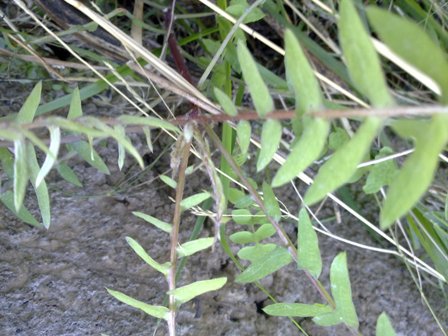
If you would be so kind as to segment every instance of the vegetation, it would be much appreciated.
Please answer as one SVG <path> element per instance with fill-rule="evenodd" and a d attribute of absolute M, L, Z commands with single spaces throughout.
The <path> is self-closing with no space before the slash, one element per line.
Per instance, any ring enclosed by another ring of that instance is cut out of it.
<path fill-rule="evenodd" d="M 268 293 L 259 281 L 291 263 L 296 263 L 299 275 L 307 277 L 321 298 L 320 302 L 277 302 L 271 295 L 272 303 L 263 309 L 268 315 L 288 317 L 303 334 L 308 334 L 294 318 L 311 317 L 316 324 L 325 327 L 344 324 L 350 334 L 360 334 L 358 317 L 352 298 L 346 252 L 339 253 L 330 264 L 331 292 L 321 282 L 322 263 L 317 232 L 339 238 L 319 226 L 320 220 L 314 213 L 326 202 L 334 202 L 358 219 L 394 254 L 402 259 L 429 309 L 433 312 L 418 278 L 423 277 L 445 289 L 448 273 L 448 201 L 446 171 L 447 158 L 448 128 L 448 57 L 447 14 L 436 1 L 365 1 L 343 0 L 339 2 L 310 0 L 297 3 L 273 1 L 218 0 L 216 5 L 205 0 L 193 12 L 182 4 L 170 8 L 165 16 L 166 27 L 156 27 L 153 19 L 162 17 L 163 2 L 135 1 L 133 14 L 115 8 L 115 1 L 96 1 L 96 11 L 75 0 L 65 0 L 121 43 L 110 60 L 104 54 L 65 43 L 62 36 L 93 30 L 89 22 L 58 33 L 43 19 L 39 8 L 28 8 L 21 0 L 13 0 L 14 5 L 26 19 L 46 34 L 44 38 L 19 26 L 4 13 L 1 55 L 17 54 L 35 63 L 32 72 L 47 79 L 37 83 L 18 113 L 3 117 L 0 125 L 2 177 L 1 202 L 27 224 L 48 228 L 51 224 L 51 209 L 46 177 L 54 167 L 67 182 L 80 185 L 66 158 L 76 154 L 101 172 L 108 173 L 108 168 L 94 148 L 101 141 L 112 138 L 118 145 L 118 167 L 123 167 L 126 155 L 130 155 L 143 169 L 144 161 L 130 139 L 129 133 L 143 133 L 151 150 L 153 129 L 161 129 L 176 140 L 171 149 L 172 176 L 160 175 L 160 179 L 175 190 L 175 209 L 172 222 L 167 223 L 142 211 L 133 213 L 169 235 L 170 256 L 162 261 L 154 260 L 134 238 L 127 237 L 128 244 L 139 257 L 167 280 L 166 302 L 151 306 L 125 294 L 126 288 L 106 289 L 115 298 L 156 318 L 166 320 L 170 335 L 176 334 L 176 313 L 181 305 L 204 293 L 222 288 L 228 280 L 224 278 L 204 279 L 179 287 L 176 280 L 187 257 L 219 245 L 241 271 L 234 281 L 253 284 Z M 85 116 L 82 110 L 83 101 L 109 88 L 121 94 L 136 109 L 136 114 L 109 117 Z M 191 152 L 200 159 L 210 181 L 211 189 L 185 198 L 186 173 Z M 79 89 L 64 82 L 68 95 L 41 104 L 43 87 L 47 92 L 54 78 L 62 79 L 78 72 L 96 79 Z M 352 189 L 362 192 L 375 204 L 379 222 L 371 223 L 347 201 Z M 297 217 L 283 207 L 277 187 L 299 184 L 308 186 L 304 195 L 295 188 L 301 209 Z M 179 242 L 182 213 L 192 209 L 200 215 L 189 241 Z M 189 102 L 188 111 L 182 115 L 170 109 L 171 117 L 160 115 L 168 93 Z M 52 58 L 41 59 L 47 45 L 64 47 L 77 61 L 58 63 Z M 40 209 L 41 219 L 35 219 L 23 205 L 30 182 Z M 395 335 L 393 327 L 385 312 L 378 317 L 376 335 Z M 215 224 L 216 236 L 199 238 L 198 231 L 205 215 Z M 149 83 L 154 86 L 152 104 L 133 89 L 137 84 Z M 283 227 L 284 222 L 297 222 L 298 237 L 289 237 Z M 284 73 L 257 60 L 270 57 L 272 51 L 278 53 L 274 61 Z M 29 73 L 24 64 L 17 60 L 0 65 Z M 151 51 L 143 46 L 147 38 L 164 41 Z M 200 69 L 201 77 L 194 81 L 189 73 L 193 68 Z M 250 28 L 258 29 L 262 20 L 271 26 L 257 33 Z M 67 107 L 69 113 L 63 116 L 50 113 Z M 110 21 L 97 10 L 111 10 Z M 444 323 L 433 313 L 442 333 Z M 231 244 L 240 247 L 236 256 L 232 253 Z M 177 40 L 173 31 L 181 31 L 184 37 Z M 61 64 L 70 69 L 63 73 L 56 66 Z M 247 173 L 253 169 L 257 172 L 253 180 Z M 274 28 L 281 38 L 272 37 Z M 351 240 L 354 245 L 369 248 Z M 172 60 L 177 70 L 168 65 Z M 415 250 L 425 251 L 417 256 Z"/>

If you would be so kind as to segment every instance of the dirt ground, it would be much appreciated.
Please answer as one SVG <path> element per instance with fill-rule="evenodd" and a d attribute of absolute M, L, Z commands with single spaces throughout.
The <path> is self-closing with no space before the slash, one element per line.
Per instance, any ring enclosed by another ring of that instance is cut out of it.
<path fill-rule="evenodd" d="M 138 168 L 131 168 L 126 174 L 117 170 L 115 145 L 109 144 L 99 149 L 111 168 L 111 176 L 104 175 L 77 159 L 70 161 L 85 187 L 79 188 L 69 185 L 53 172 L 49 184 L 52 196 L 52 225 L 48 231 L 36 229 L 21 223 L 4 207 L 0 207 L 0 335 L 64 335 L 68 336 L 95 335 L 167 335 L 165 324 L 117 301 L 107 294 L 105 287 L 118 290 L 150 304 L 162 304 L 167 285 L 162 276 L 145 264 L 134 254 L 125 241 L 126 236 L 134 237 L 157 261 L 166 261 L 169 254 L 169 236 L 132 215 L 132 211 L 141 211 L 166 221 L 172 219 L 173 205 L 169 198 L 171 192 L 159 180 L 128 192 L 117 192 L 115 187 L 121 178 L 139 172 Z M 189 259 L 179 285 L 214 277 L 227 276 L 229 280 L 222 290 L 206 294 L 182 306 L 178 318 L 178 335 L 297 335 L 302 334 L 285 318 L 267 317 L 260 309 L 269 303 L 265 295 L 252 285 L 240 285 L 232 282 L 239 271 L 217 245 L 214 250 L 201 253 Z M 442 335 L 420 296 L 405 267 L 397 258 L 348 246 L 320 236 L 320 243 L 325 267 L 321 278 L 328 289 L 328 271 L 331 261 L 337 253 L 344 250 L 348 252 L 348 261 L 354 299 L 363 335 L 373 335 L 377 317 L 383 310 L 389 314 L 398 335 Z M 263 284 L 281 301 L 313 303 L 319 299 L 302 274 L 291 264 L 285 268 L 263 280 Z M 343 212 L 343 223 L 329 222 L 328 227 L 340 236 L 371 245 L 378 245 L 361 225 Z M 347 335 L 347 329 L 340 327 L 328 329 L 315 326 L 307 319 L 301 319 L 300 323 L 310 335 Z M 210 185 L 200 173 L 188 177 L 188 193 L 197 192 Z M 280 192 L 292 213 L 298 212 L 298 202 L 291 190 L 286 188 Z M 186 241 L 194 222 L 193 216 L 187 214 L 182 223 L 181 240 Z M 429 294 L 439 313 L 443 308 L 443 299 L 436 299 L 440 292 L 433 288 Z M 212 236 L 214 227 L 207 223 L 201 236 Z M 150 171 L 140 177 L 141 181 L 151 180 L 157 173 Z M 100 113 L 106 113 L 108 107 L 97 107 L 90 103 L 86 109 L 98 109 Z M 294 223 L 286 224 L 286 230 L 294 236 Z M 35 206 L 30 199 L 27 203 L 32 210 Z M 139 147 L 144 153 L 144 144 Z"/>

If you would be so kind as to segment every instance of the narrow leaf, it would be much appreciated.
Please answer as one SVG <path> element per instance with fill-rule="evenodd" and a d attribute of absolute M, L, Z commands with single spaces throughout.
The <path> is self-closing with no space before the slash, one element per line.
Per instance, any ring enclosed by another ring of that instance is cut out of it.
<path fill-rule="evenodd" d="M 83 115 L 81 103 L 80 93 L 78 87 L 77 87 L 73 90 L 68 116 L 67 114 L 67 119 L 75 119 L 82 116 Z"/>
<path fill-rule="evenodd" d="M 268 215 L 272 217 L 275 221 L 279 221 L 281 218 L 281 212 L 278 201 L 273 191 L 271 186 L 265 182 L 263 182 L 263 201 L 265 205 L 267 212 Z"/>
<path fill-rule="evenodd" d="M 160 220 L 154 217 L 141 212 L 133 212 L 133 215 L 142 219 L 158 228 L 167 233 L 171 233 L 172 229 L 172 225 L 163 221 Z"/>
<path fill-rule="evenodd" d="M 394 329 L 391 323 L 389 318 L 385 312 L 382 312 L 378 318 L 376 326 L 376 336 L 395 336 L 396 334 Z"/>
<path fill-rule="evenodd" d="M 278 187 L 290 181 L 301 173 L 317 159 L 321 154 L 325 145 L 327 136 L 330 128 L 330 123 L 327 121 L 319 118 L 311 119 L 305 117 L 304 120 L 305 127 L 302 136 L 293 146 L 290 153 L 285 161 L 276 174 L 272 182 L 272 187 Z"/>
<path fill-rule="evenodd" d="M 377 107 L 384 107 L 393 105 L 393 99 L 389 93 L 383 72 L 381 68 L 380 61 L 372 43 L 370 37 L 361 21 L 351 0 L 342 0 L 340 5 L 339 34 L 340 41 L 343 51 L 345 62 L 346 63 L 351 77 L 356 87 L 363 95 L 367 96 L 372 104 Z"/>
<path fill-rule="evenodd" d="M 253 260 L 250 266 L 235 278 L 236 283 L 248 283 L 256 281 L 261 279 L 270 274 L 275 272 L 290 263 L 292 259 L 287 249 L 278 247 L 276 249 L 266 254 L 264 254 Z"/>
<path fill-rule="evenodd" d="M 278 149 L 280 143 L 282 132 L 282 127 L 280 121 L 274 119 L 270 119 L 265 121 L 262 128 L 260 153 L 259 154 L 257 164 L 257 170 L 258 172 L 265 168 L 269 163 Z"/>
<path fill-rule="evenodd" d="M 67 145 L 69 150 L 76 151 L 80 157 L 88 163 L 99 171 L 105 174 L 110 174 L 108 167 L 97 153 L 86 141 L 80 141 L 75 143 Z"/>
<path fill-rule="evenodd" d="M 33 120 L 41 99 L 42 83 L 40 80 L 33 89 L 20 110 L 16 118 L 16 122 L 21 123 L 31 123 Z"/>
<path fill-rule="evenodd" d="M 14 196 L 12 191 L 6 191 L 6 192 L 0 195 L 0 201 L 11 211 L 21 220 L 26 223 L 39 228 L 42 228 L 42 224 L 39 223 L 31 213 L 27 210 L 25 206 L 22 205 L 22 206 L 17 212 L 14 205 Z"/>
<path fill-rule="evenodd" d="M 341 147 L 319 170 L 314 182 L 308 190 L 305 196 L 305 202 L 308 206 L 314 204 L 324 198 L 326 194 L 333 191 L 345 183 L 355 174 L 358 165 L 363 159 L 368 151 L 373 140 L 381 124 L 380 118 L 370 117 L 365 120 L 352 139 Z"/>
<path fill-rule="evenodd" d="M 177 182 L 168 176 L 164 175 L 160 175 L 159 177 L 162 181 L 163 182 L 170 187 L 176 190 Z"/>
<path fill-rule="evenodd" d="M 215 238 L 200 238 L 195 240 L 189 241 L 177 247 L 178 257 L 184 257 L 192 255 L 198 252 L 208 248 L 212 246 L 215 240 Z"/>
<path fill-rule="evenodd" d="M 269 305 L 262 309 L 267 314 L 273 316 L 279 316 L 302 317 L 313 317 L 319 314 L 329 313 L 333 310 L 330 306 L 319 304 L 312 304 L 290 303 L 278 303 L 276 304 Z"/>
<path fill-rule="evenodd" d="M 82 184 L 75 173 L 70 167 L 63 163 L 59 163 L 56 168 L 61 177 L 63 178 L 70 183 L 76 186 L 81 187 L 82 187 Z"/>
<path fill-rule="evenodd" d="M 29 177 L 28 172 L 26 158 L 27 157 L 26 150 L 26 144 L 25 140 L 22 139 L 14 141 L 14 154 L 15 158 L 14 165 L 14 204 L 16 211 L 19 211 L 23 203 L 28 182 Z"/>
<path fill-rule="evenodd" d="M 141 310 L 147 314 L 156 318 L 168 320 L 169 312 L 169 308 L 162 306 L 150 305 L 126 295 L 118 291 L 111 290 L 106 288 L 109 294 L 116 298 L 118 300 L 130 306 Z"/>
<path fill-rule="evenodd" d="M 137 255 L 141 258 L 149 265 L 156 270 L 165 275 L 167 275 L 169 268 L 169 263 L 160 264 L 150 257 L 139 243 L 130 237 L 126 237 L 127 242 Z"/>
<path fill-rule="evenodd" d="M 49 152 L 46 156 L 45 160 L 36 178 L 36 187 L 39 187 L 40 183 L 43 181 L 46 176 L 50 171 L 55 163 L 56 162 L 60 146 L 61 136 L 60 127 L 50 126 L 48 127 L 50 134 L 50 141 Z"/>
<path fill-rule="evenodd" d="M 244 157 L 246 157 L 249 149 L 251 137 L 251 126 L 249 122 L 245 120 L 243 120 L 238 123 L 236 130 L 237 136 L 237 141 L 240 147 L 241 152 Z"/>
<path fill-rule="evenodd" d="M 256 110 L 260 117 L 265 117 L 267 113 L 274 111 L 274 104 L 268 89 L 259 72 L 256 64 L 252 56 L 242 40 L 239 40 L 237 50 L 238 58 L 242 71 L 244 79 L 247 85 L 253 101 Z"/>
<path fill-rule="evenodd" d="M 180 204 L 182 209 L 185 210 L 189 209 L 200 204 L 204 201 L 211 197 L 211 194 L 208 192 L 203 192 L 188 197 L 182 200 Z"/>
<path fill-rule="evenodd" d="M 221 106 L 224 110 L 225 113 L 231 116 L 236 116 L 238 113 L 236 107 L 230 98 L 222 91 L 217 88 L 214 88 L 214 93 L 216 98 Z"/>
<path fill-rule="evenodd" d="M 124 165 L 126 154 L 124 146 L 119 142 L 117 142 L 118 146 L 118 156 L 117 163 L 120 171 L 121 171 Z M 114 129 L 121 137 L 125 138 L 126 136 L 124 127 L 120 125 L 115 125 Z"/>
<path fill-rule="evenodd" d="M 318 238 L 307 212 L 306 208 L 302 208 L 299 213 L 298 234 L 298 249 L 297 264 L 298 268 L 306 270 L 316 279 L 318 279 L 322 270 L 322 262 L 318 242 Z"/>
<path fill-rule="evenodd" d="M 227 277 L 218 278 L 207 280 L 197 281 L 193 283 L 167 292 L 167 294 L 174 296 L 176 301 L 180 304 L 185 303 L 198 296 L 211 291 L 217 290 L 223 287 L 227 281 Z"/>

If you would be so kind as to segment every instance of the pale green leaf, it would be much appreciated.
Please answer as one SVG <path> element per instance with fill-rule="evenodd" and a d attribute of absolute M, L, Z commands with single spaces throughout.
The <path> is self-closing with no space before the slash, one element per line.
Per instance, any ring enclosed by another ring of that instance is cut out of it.
<path fill-rule="evenodd" d="M 51 222 L 51 218 L 50 199 L 47 186 L 45 180 L 41 180 L 40 184 L 37 185 L 37 177 L 41 170 L 39 166 L 34 148 L 29 142 L 27 145 L 27 159 L 31 181 L 35 191 L 38 203 L 40 214 L 42 218 L 42 223 L 47 230 Z"/>
<path fill-rule="evenodd" d="M 332 192 L 345 183 L 355 174 L 358 164 L 360 164 L 370 148 L 371 143 L 376 135 L 381 123 L 380 119 L 373 117 L 369 117 L 362 124 L 352 139 L 335 152 L 331 158 L 320 168 L 314 182 L 308 190 L 305 196 L 305 203 L 310 206 L 323 199 L 327 193 Z"/>
<path fill-rule="evenodd" d="M 256 238 L 256 242 L 258 242 L 262 240 L 270 237 L 274 235 L 276 231 L 272 224 L 271 223 L 267 223 L 262 225 L 255 231 L 254 236 L 255 240 Z"/>
<path fill-rule="evenodd" d="M 61 177 L 63 178 L 70 183 L 76 186 L 81 187 L 82 187 L 82 184 L 75 173 L 70 167 L 63 163 L 59 163 L 56 168 Z"/>
<path fill-rule="evenodd" d="M 247 224 L 251 224 L 252 216 L 251 212 L 249 210 L 245 209 L 236 209 L 232 211 L 232 217 L 233 221 L 237 224 L 245 225 Z"/>
<path fill-rule="evenodd" d="M 222 91 L 217 88 L 214 88 L 214 93 L 216 98 L 221 106 L 224 110 L 225 113 L 231 116 L 236 116 L 238 113 L 236 107 L 230 98 Z"/>
<path fill-rule="evenodd" d="M 393 99 L 388 90 L 383 72 L 381 68 L 380 61 L 372 43 L 369 35 L 361 21 L 351 0 L 342 0 L 340 4 L 339 33 L 339 38 L 343 51 L 344 59 L 349 71 L 350 76 L 357 89 L 364 95 L 369 98 L 370 102 L 377 107 L 385 107 L 393 105 Z"/>
<path fill-rule="evenodd" d="M 312 319 L 317 324 L 323 326 L 329 326 L 344 323 L 353 328 L 358 329 L 359 323 L 355 308 L 352 299 L 352 295 L 347 263 L 347 257 L 345 252 L 341 252 L 335 257 L 330 268 L 330 273 L 331 291 L 337 308 L 332 312 L 318 315 Z"/>
<path fill-rule="evenodd" d="M 268 89 L 259 72 L 256 64 L 252 56 L 243 41 L 239 40 L 237 50 L 238 58 L 242 71 L 245 82 L 247 85 L 257 112 L 261 117 L 265 117 L 267 113 L 274 111 L 274 103 Z"/>
<path fill-rule="evenodd" d="M 319 118 L 311 119 L 304 117 L 305 127 L 301 137 L 293 146 L 290 153 L 276 174 L 272 182 L 272 187 L 278 187 L 290 181 L 305 170 L 309 166 L 320 156 L 325 145 L 327 136 L 330 128 L 330 123 L 327 121 Z"/>
<path fill-rule="evenodd" d="M 265 254 L 260 255 L 256 258 L 251 260 L 252 261 L 251 265 L 235 278 L 236 283 L 248 283 L 256 281 L 261 279 L 272 273 L 273 273 L 290 263 L 292 259 L 287 249 L 277 246 L 274 250 Z"/>
<path fill-rule="evenodd" d="M 257 170 L 258 172 L 265 168 L 270 162 L 278 149 L 280 142 L 282 133 L 282 129 L 281 122 L 277 120 L 273 119 L 269 119 L 263 123 L 261 138 L 261 146 L 257 162 Z"/>
<path fill-rule="evenodd" d="M 110 174 L 109 169 L 101 158 L 97 153 L 86 141 L 80 141 L 75 143 L 69 144 L 67 146 L 70 151 L 76 151 L 80 157 L 92 166 L 102 173 L 106 174 Z M 92 158 L 93 155 L 93 160 Z"/>
<path fill-rule="evenodd" d="M 68 116 L 67 114 L 67 119 L 75 119 L 80 117 L 83 115 L 81 103 L 80 93 L 78 87 L 77 87 L 73 90 Z"/>
<path fill-rule="evenodd" d="M 382 313 L 381 313 L 377 320 L 376 329 L 376 336 L 395 336 L 396 334 L 394 329 L 391 323 L 389 318 L 385 312 L 384 312 Z"/>
<path fill-rule="evenodd" d="M 394 181 L 389 186 L 388 193 L 381 212 L 380 221 L 380 225 L 382 229 L 387 229 L 398 219 L 405 214 L 416 204 L 426 191 L 432 182 L 438 162 L 438 155 L 444 148 L 448 141 L 448 117 L 444 115 L 437 115 L 432 118 L 430 125 L 426 128 L 425 135 L 417 138 L 415 150 L 405 162 Z"/>
<path fill-rule="evenodd" d="M 281 212 L 278 201 L 273 191 L 271 186 L 265 182 L 263 182 L 263 201 L 266 208 L 267 214 L 268 215 L 274 219 L 275 221 L 279 221 L 281 218 Z"/>
<path fill-rule="evenodd" d="M 251 246 L 245 247 L 239 250 L 237 254 L 240 259 L 253 261 L 256 260 L 261 257 L 259 256 L 266 255 L 267 255 L 273 251 L 277 248 L 277 245 L 270 243 L 268 244 L 258 244 L 254 246 Z"/>
<path fill-rule="evenodd" d="M 111 290 L 106 288 L 109 294 L 116 298 L 118 300 L 130 306 L 141 310 L 147 314 L 156 318 L 168 320 L 169 314 L 169 308 L 162 306 L 150 305 L 126 295 L 118 291 Z"/>
<path fill-rule="evenodd" d="M 150 257 L 140 244 L 132 238 L 130 237 L 126 237 L 127 242 L 137 255 L 141 258 L 150 266 L 161 273 L 165 275 L 167 275 L 170 266 L 168 262 L 163 264 L 158 263 L 154 259 Z"/>
<path fill-rule="evenodd" d="M 211 194 L 208 192 L 203 192 L 188 197 L 182 200 L 180 204 L 182 209 L 185 210 L 189 209 L 200 204 L 211 197 Z"/>
<path fill-rule="evenodd" d="M 230 5 L 226 8 L 226 12 L 232 15 L 233 17 L 238 18 L 243 15 L 244 12 L 248 9 L 249 5 L 247 1 L 245 0 L 232 0 L 231 2 L 230 0 Z M 243 20 L 243 23 L 248 23 L 255 22 L 260 20 L 264 17 L 264 13 L 258 8 L 253 8 L 250 13 L 247 14 Z"/>
<path fill-rule="evenodd" d="M 398 171 L 397 165 L 394 160 L 388 160 L 374 165 L 370 170 L 364 186 L 363 185 L 363 190 L 366 194 L 370 194 L 378 192 L 381 188 L 393 182 L 397 175 Z M 380 151 L 378 155 L 375 156 L 375 159 L 380 159 L 387 156 L 393 154 L 393 150 L 388 147 L 383 147 Z"/>
<path fill-rule="evenodd" d="M 46 156 L 45 160 L 36 178 L 36 185 L 38 188 L 40 184 L 46 176 L 50 171 L 55 163 L 56 162 L 60 146 L 61 139 L 61 135 L 60 128 L 53 126 L 49 126 L 50 140 L 49 152 Z"/>
<path fill-rule="evenodd" d="M 167 121 L 160 119 L 152 117 L 144 117 L 125 115 L 121 115 L 118 119 L 120 122 L 126 125 L 136 125 L 147 126 L 155 128 L 161 128 L 172 131 L 179 131 L 178 127 L 174 125 Z"/>
<path fill-rule="evenodd" d="M 422 26 L 405 18 L 400 17 L 389 12 L 378 8 L 369 7 L 367 10 L 368 17 L 374 29 L 389 48 L 404 60 L 418 69 L 437 82 L 442 92 L 442 104 L 448 104 L 448 59 L 446 54 L 428 34 L 424 30 Z"/>
<path fill-rule="evenodd" d="M 159 177 L 162 181 L 163 182 L 170 187 L 174 189 L 176 189 L 177 185 L 177 182 L 173 179 L 165 175 L 160 175 Z"/>
<path fill-rule="evenodd" d="M 193 254 L 208 248 L 212 246 L 215 240 L 215 238 L 200 238 L 195 240 L 189 241 L 177 247 L 178 258 L 179 257 L 184 257 L 189 256 Z"/>
<path fill-rule="evenodd" d="M 133 212 L 132 214 L 142 219 L 158 228 L 167 233 L 171 233 L 172 229 L 172 225 L 163 221 L 160 220 L 154 217 L 141 212 Z"/>
<path fill-rule="evenodd" d="M 256 242 L 256 239 L 253 233 L 248 231 L 240 231 L 230 235 L 229 238 L 233 243 L 244 245 L 242 244 L 247 244 Z"/>
<path fill-rule="evenodd" d="M 14 165 L 14 180 L 13 184 L 14 194 L 14 204 L 16 211 L 19 211 L 23 203 L 25 195 L 29 177 L 28 172 L 27 161 L 26 144 L 25 140 L 22 139 L 14 141 L 14 158 L 15 156 Z"/>
<path fill-rule="evenodd" d="M 151 131 L 150 127 L 142 127 L 143 133 L 144 131 L 146 141 L 148 148 L 151 153 L 153 152 L 153 146 L 151 136 Z"/>
<path fill-rule="evenodd" d="M 16 118 L 16 122 L 21 123 L 31 123 L 33 120 L 41 99 L 42 83 L 40 80 L 33 89 L 20 110 Z"/>
<path fill-rule="evenodd" d="M 218 278 L 207 280 L 197 281 L 191 284 L 181 287 L 175 289 L 166 293 L 174 296 L 176 301 L 180 304 L 185 303 L 196 297 L 205 293 L 220 289 L 224 286 L 227 281 L 227 277 Z"/>
<path fill-rule="evenodd" d="M 328 145 L 329 149 L 333 150 L 337 150 L 338 149 L 343 145 L 350 140 L 350 136 L 348 134 L 343 128 L 337 127 L 336 127 L 334 131 L 330 133 L 328 140 Z"/>
<path fill-rule="evenodd" d="M 278 303 L 266 306 L 263 310 L 266 314 L 273 316 L 279 316 L 302 317 L 313 317 L 319 314 L 328 313 L 332 311 L 332 308 L 329 306 L 321 304 L 312 304 L 290 303 Z"/>
<path fill-rule="evenodd" d="M 26 208 L 26 207 L 22 205 L 22 207 L 18 210 L 20 211 L 16 211 L 14 204 L 14 196 L 12 191 L 6 191 L 6 192 L 0 195 L 0 201 L 22 221 L 33 226 L 41 228 L 42 226 L 35 218 Z"/>
<path fill-rule="evenodd" d="M 320 251 L 318 243 L 318 238 L 307 212 L 306 208 L 302 208 L 299 213 L 298 236 L 297 264 L 298 268 L 308 271 L 315 279 L 318 279 L 322 270 L 322 263 Z"/>
<path fill-rule="evenodd" d="M 124 146 L 119 142 L 117 142 L 118 146 L 118 156 L 117 163 L 120 171 L 121 171 L 124 165 L 126 154 Z M 125 130 L 123 126 L 119 125 L 115 125 L 114 128 L 117 133 L 120 134 L 120 137 L 125 138 L 126 136 Z"/>
<path fill-rule="evenodd" d="M 237 125 L 236 130 L 237 138 L 237 142 L 239 145 L 241 153 L 241 154 L 245 160 L 247 157 L 251 139 L 251 126 L 249 122 L 245 120 L 241 120 Z"/>

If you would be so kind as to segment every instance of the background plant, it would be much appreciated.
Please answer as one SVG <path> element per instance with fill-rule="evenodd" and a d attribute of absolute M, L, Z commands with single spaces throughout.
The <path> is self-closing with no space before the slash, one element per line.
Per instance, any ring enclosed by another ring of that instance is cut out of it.
<path fill-rule="evenodd" d="M 400 230 L 411 232 L 415 244 L 422 244 L 435 266 L 435 270 L 415 256 L 410 248 L 400 245 L 397 237 L 390 237 L 363 219 L 376 233 L 397 247 L 396 254 L 412 267 L 423 270 L 442 283 L 446 281 L 446 213 L 432 212 L 421 205 L 414 207 L 431 183 L 440 154 L 442 159 L 448 136 L 446 113 L 446 54 L 443 42 L 445 35 L 443 14 L 438 21 L 431 21 L 439 46 L 413 22 L 374 8 L 366 9 L 368 22 L 394 54 L 383 55 L 403 66 L 413 86 L 416 79 L 429 86 L 439 98 L 439 105 L 413 107 L 407 104 L 406 93 L 391 93 L 375 50 L 381 44 L 370 36 L 351 1 L 342 1 L 338 11 L 322 5 L 319 10 L 331 13 L 329 21 L 337 22 L 337 30 L 342 51 L 329 37 L 323 39 L 329 49 L 342 53 L 346 65 L 292 25 L 285 33 L 285 64 L 287 83 L 255 62 L 245 45 L 243 32 L 230 26 L 227 21 L 218 20 L 217 29 L 210 29 L 209 34 L 219 31 L 219 40 L 196 37 L 214 57 L 204 58 L 215 71 L 207 84 L 229 118 L 198 116 L 178 118 L 177 125 L 183 126 L 183 133 L 177 133 L 178 143 L 174 157 L 179 173 L 176 188 L 176 210 L 172 226 L 151 217 L 144 217 L 151 223 L 171 233 L 171 256 L 168 264 L 160 264 L 149 257 L 134 239 L 128 237 L 128 242 L 136 253 L 149 264 L 168 278 L 170 306 L 150 306 L 115 291 L 110 291 L 115 297 L 154 316 L 167 319 L 173 334 L 176 306 L 207 290 L 217 289 L 225 283 L 224 278 L 176 289 L 175 282 L 177 255 L 187 256 L 211 245 L 213 238 L 190 241 L 178 247 L 176 237 L 182 210 L 184 174 L 187 164 L 191 142 L 196 143 L 214 189 L 195 196 L 193 206 L 198 205 L 206 198 L 214 197 L 214 218 L 224 249 L 231 254 L 224 229 L 228 219 L 249 229 L 237 230 L 229 238 L 234 244 L 247 245 L 239 250 L 238 257 L 249 264 L 236 280 L 243 283 L 255 282 L 294 260 L 322 295 L 325 304 L 279 303 L 266 307 L 268 314 L 284 316 L 313 316 L 316 323 L 326 326 L 344 322 L 353 333 L 357 333 L 358 321 L 352 302 L 345 255 L 339 254 L 331 265 L 332 296 L 319 282 L 321 264 L 316 235 L 305 210 L 300 211 L 297 250 L 283 230 L 281 222 L 295 217 L 280 206 L 272 189 L 288 182 L 297 176 L 309 185 L 311 179 L 302 173 L 315 161 L 321 158 L 325 161 L 304 197 L 304 206 L 311 206 L 345 184 L 357 181 L 367 174 L 364 190 L 368 193 L 383 192 L 383 187 L 388 186 L 380 217 L 380 228 L 386 229 L 407 212 L 408 227 L 399 226 Z M 99 169 L 106 169 L 92 147 L 96 138 L 113 137 L 119 144 L 119 167 L 123 164 L 125 150 L 141 164 L 141 158 L 127 138 L 128 127 L 135 125 L 148 135 L 148 127 L 162 127 L 168 131 L 178 132 L 177 126 L 151 118 L 124 116 L 111 120 L 81 116 L 80 100 L 104 88 L 98 83 L 73 94 L 68 119 L 51 117 L 33 122 L 35 114 L 66 105 L 68 96 L 37 108 L 41 90 L 38 85 L 12 124 L 8 122 L 2 130 L 2 138 L 14 143 L 14 159 L 9 151 L 3 151 L 4 170 L 9 171 L 13 189 L 3 194 L 4 203 L 25 220 L 29 215 L 22 206 L 27 182 L 33 183 L 41 210 L 43 224 L 48 227 L 50 222 L 48 195 L 43 179 L 53 165 L 57 164 L 62 175 L 74 182 L 75 178 L 67 165 L 61 165 L 56 161 L 61 141 L 61 129 L 81 137 L 67 146 Z M 157 68 L 165 79 L 150 77 L 162 86 L 169 80 L 177 94 L 182 94 L 205 110 L 215 114 L 220 110 L 207 98 L 212 92 L 202 93 L 126 35 L 117 32 L 117 37 L 132 52 L 140 54 L 145 61 Z M 342 94 L 367 108 L 365 102 L 334 83 L 337 93 L 322 92 L 318 80 L 329 83 L 329 79 L 314 73 L 302 46 L 314 51 L 320 60 L 342 78 L 345 84 L 371 103 L 373 108 L 347 110 L 337 99 Z M 398 170 L 387 144 L 392 146 L 397 137 L 415 139 L 415 150 Z M 226 10 L 239 17 L 240 29 L 249 30 L 242 23 L 256 21 L 264 14 L 252 11 L 245 2 L 234 2 Z M 261 186 L 245 176 L 244 165 L 251 151 L 250 141 L 260 148 L 257 159 L 257 171 L 264 171 Z M 210 142 L 223 154 L 219 169 L 228 177 L 218 178 L 207 144 L 202 141 L 200 131 L 206 131 Z M 289 147 L 290 153 L 284 162 L 277 152 L 281 143 L 284 126 L 294 133 L 296 140 Z M 150 76 L 138 63 L 117 67 L 107 80 L 115 80 L 132 72 Z M 287 104 L 295 100 L 296 110 L 277 111 L 271 93 L 273 89 L 281 91 Z M 286 26 L 285 13 L 273 3 L 266 3 L 262 8 Z M 242 104 L 246 84 L 256 111 L 239 113 L 237 106 Z M 236 122 L 234 132 L 230 123 L 223 126 L 220 139 L 206 123 L 223 119 Z M 40 127 L 48 128 L 50 137 L 48 147 L 31 130 Z M 87 9 L 82 10 L 106 30 L 113 31 L 111 24 Z M 47 154 L 41 169 L 34 158 L 34 145 Z M 271 180 L 269 163 L 273 158 L 283 164 Z M 260 120 L 261 133 L 259 139 L 250 136 L 258 131 L 246 120 Z M 424 116 L 419 119 L 399 119 L 399 115 L 414 114 L 415 110 Z M 275 244 L 262 242 L 276 233 L 281 240 Z M 381 315 L 378 331 L 388 324 L 387 318 Z M 446 200 L 446 189 L 436 194 L 440 202 Z M 412 51 L 403 36 L 414 36 Z M 400 81 L 389 80 L 389 87 L 400 88 Z M 231 74 L 241 72 L 244 82 L 236 80 Z M 333 194 L 328 197 L 348 208 Z M 370 152 L 377 153 L 374 161 L 370 161 Z M 220 42 L 235 42 L 219 48 Z M 391 77 L 394 70 L 383 67 Z M 281 119 L 292 120 L 292 124 L 282 123 Z M 220 3 L 221 8 L 227 8 L 227 3 Z M 430 54 L 433 63 L 426 62 Z M 435 115 L 425 117 L 425 111 Z M 415 16 L 415 8 L 408 15 Z M 232 255 L 238 266 L 242 264 Z M 391 138 L 389 130 L 396 133 Z"/>

